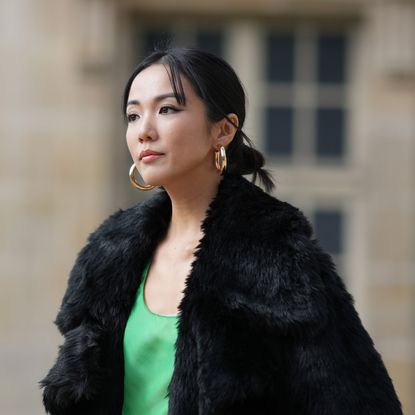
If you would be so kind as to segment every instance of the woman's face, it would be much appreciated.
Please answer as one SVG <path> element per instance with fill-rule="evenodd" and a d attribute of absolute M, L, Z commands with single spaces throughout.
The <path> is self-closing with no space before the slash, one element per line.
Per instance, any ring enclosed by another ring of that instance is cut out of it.
<path fill-rule="evenodd" d="M 182 77 L 183 88 L 186 98 L 186 105 L 181 105 L 176 101 L 166 68 L 160 64 L 154 64 L 138 74 L 134 80 L 130 90 L 126 112 L 128 121 L 126 136 L 128 148 L 139 172 L 145 182 L 154 185 L 165 186 L 175 181 L 203 178 L 208 174 L 217 174 L 214 165 L 214 145 L 214 124 L 208 121 L 204 103 L 195 93 L 190 83 L 186 78 Z M 162 154 L 158 156 L 151 156 L 140 158 L 140 152 L 149 149 Z"/>

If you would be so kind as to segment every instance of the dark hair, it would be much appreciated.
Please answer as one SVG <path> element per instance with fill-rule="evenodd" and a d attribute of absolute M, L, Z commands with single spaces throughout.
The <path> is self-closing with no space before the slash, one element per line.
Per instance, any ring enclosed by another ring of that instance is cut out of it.
<path fill-rule="evenodd" d="M 213 123 L 225 118 L 237 128 L 237 132 L 227 148 L 227 173 L 240 175 L 253 174 L 253 182 L 255 183 L 258 175 L 268 193 L 275 187 L 271 174 L 264 168 L 265 160 L 263 155 L 255 149 L 250 139 L 242 130 L 245 119 L 245 93 L 240 80 L 231 66 L 220 57 L 205 51 L 189 48 L 169 48 L 162 50 L 156 50 L 146 57 L 135 69 L 126 83 L 123 96 L 123 112 L 125 117 L 127 104 L 131 86 L 136 76 L 146 68 L 156 63 L 163 64 L 168 71 L 174 93 L 178 103 L 184 105 L 186 100 L 181 79 L 181 74 L 190 82 L 196 93 L 205 103 L 208 117 Z M 228 113 L 235 113 L 239 121 L 238 127 L 227 117 Z"/>

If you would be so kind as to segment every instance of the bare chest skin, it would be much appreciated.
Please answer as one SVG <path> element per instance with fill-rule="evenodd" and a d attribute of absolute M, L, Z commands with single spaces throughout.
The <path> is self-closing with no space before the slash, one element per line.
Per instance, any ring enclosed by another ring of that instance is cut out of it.
<path fill-rule="evenodd" d="M 202 235 L 201 233 L 198 238 L 186 243 L 164 240 L 159 244 L 154 253 L 144 288 L 144 297 L 147 308 L 154 313 L 164 315 L 178 315 L 178 307 L 182 299 L 186 279 L 190 272 L 192 263 L 195 258 L 194 251 Z"/>

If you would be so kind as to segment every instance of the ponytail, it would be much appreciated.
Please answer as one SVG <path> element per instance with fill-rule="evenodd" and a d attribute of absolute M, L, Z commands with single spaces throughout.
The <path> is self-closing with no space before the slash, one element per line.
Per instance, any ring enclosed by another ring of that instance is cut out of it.
<path fill-rule="evenodd" d="M 244 175 L 253 174 L 252 180 L 255 184 L 258 177 L 268 193 L 275 189 L 275 184 L 272 175 L 268 170 L 263 168 L 265 161 L 263 154 L 254 147 L 249 137 L 244 133 L 239 128 L 234 138 L 227 148 L 227 171 L 231 174 Z M 245 138 L 246 144 L 244 141 Z"/>

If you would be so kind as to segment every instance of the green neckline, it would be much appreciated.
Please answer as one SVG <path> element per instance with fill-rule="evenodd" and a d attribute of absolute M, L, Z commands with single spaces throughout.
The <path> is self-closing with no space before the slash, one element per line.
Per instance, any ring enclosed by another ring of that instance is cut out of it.
<path fill-rule="evenodd" d="M 178 318 L 178 315 L 164 315 L 156 313 L 150 310 L 147 305 L 145 299 L 144 293 L 145 283 L 147 279 L 148 272 L 152 261 L 152 258 L 150 258 L 145 267 L 143 273 L 144 271 L 143 281 L 141 285 L 141 289 L 142 301 L 144 308 L 147 312 L 154 316 L 164 318 Z"/>

